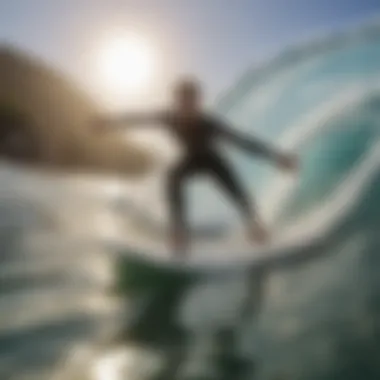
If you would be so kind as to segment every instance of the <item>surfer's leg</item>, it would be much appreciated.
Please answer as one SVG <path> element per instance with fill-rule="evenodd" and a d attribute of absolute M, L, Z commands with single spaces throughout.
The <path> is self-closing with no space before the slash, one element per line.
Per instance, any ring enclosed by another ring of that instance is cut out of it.
<path fill-rule="evenodd" d="M 182 161 L 170 170 L 167 180 L 167 199 L 169 210 L 170 226 L 172 238 L 172 244 L 174 249 L 177 250 L 185 251 L 188 245 L 188 231 L 185 220 L 185 214 L 186 214 L 184 198 L 184 186 L 186 178 L 191 174 L 193 167 L 190 161 Z"/>
<path fill-rule="evenodd" d="M 208 166 L 212 174 L 229 196 L 232 201 L 236 204 L 243 219 L 248 228 L 248 232 L 251 237 L 257 241 L 262 242 L 266 241 L 268 237 L 267 231 L 261 219 L 248 194 L 242 186 L 234 171 L 227 162 L 217 155 L 213 155 L 210 159 Z"/>

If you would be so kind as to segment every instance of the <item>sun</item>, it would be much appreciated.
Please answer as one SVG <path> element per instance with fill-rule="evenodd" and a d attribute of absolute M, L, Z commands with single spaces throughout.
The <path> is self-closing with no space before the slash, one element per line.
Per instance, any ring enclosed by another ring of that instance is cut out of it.
<path fill-rule="evenodd" d="M 142 91 L 152 83 L 156 69 L 156 55 L 152 44 L 146 39 L 141 36 L 133 34 L 121 34 L 108 39 L 104 42 L 99 51 L 98 67 L 99 69 L 100 79 L 107 90 L 114 95 L 123 95 L 136 93 Z"/>

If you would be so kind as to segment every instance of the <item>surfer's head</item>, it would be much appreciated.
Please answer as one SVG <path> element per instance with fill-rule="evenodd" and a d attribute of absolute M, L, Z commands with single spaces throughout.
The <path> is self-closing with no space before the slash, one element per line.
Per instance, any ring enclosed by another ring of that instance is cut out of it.
<path fill-rule="evenodd" d="M 186 113 L 196 113 L 201 108 L 202 96 L 202 90 L 201 85 L 196 79 L 190 78 L 181 78 L 175 84 L 173 93 L 174 103 L 178 111 Z"/>

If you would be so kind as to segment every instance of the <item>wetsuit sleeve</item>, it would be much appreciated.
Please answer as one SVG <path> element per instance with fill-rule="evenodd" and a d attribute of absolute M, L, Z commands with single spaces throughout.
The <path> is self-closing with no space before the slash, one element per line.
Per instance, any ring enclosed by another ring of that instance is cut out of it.
<path fill-rule="evenodd" d="M 122 114 L 115 118 L 110 118 L 105 120 L 105 124 L 122 129 L 126 129 L 134 127 L 143 126 L 160 126 L 162 127 L 168 124 L 169 117 L 170 117 L 168 113 L 164 111 L 160 111 L 158 112 L 152 112 L 130 113 Z"/>
<path fill-rule="evenodd" d="M 218 121 L 214 121 L 214 128 L 216 132 L 219 136 L 227 141 L 232 143 L 238 146 L 242 149 L 250 153 L 261 157 L 267 159 L 275 161 L 278 160 L 279 152 L 268 144 L 258 139 L 251 136 L 245 136 L 240 133 L 233 130 L 229 127 L 224 122 Z"/>

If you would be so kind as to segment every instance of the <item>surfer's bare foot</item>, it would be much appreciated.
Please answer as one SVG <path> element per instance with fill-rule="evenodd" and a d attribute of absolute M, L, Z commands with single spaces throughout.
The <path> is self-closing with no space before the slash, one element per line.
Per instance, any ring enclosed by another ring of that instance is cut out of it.
<path fill-rule="evenodd" d="M 248 227 L 248 237 L 253 241 L 256 243 L 263 244 L 267 243 L 270 239 L 270 235 L 268 230 L 265 225 L 261 222 L 257 220 L 254 220 Z"/>
<path fill-rule="evenodd" d="M 181 256 L 185 255 L 188 249 L 188 241 L 186 236 L 182 233 L 174 233 L 171 239 L 171 245 L 172 249 L 176 255 L 181 255 Z"/>

